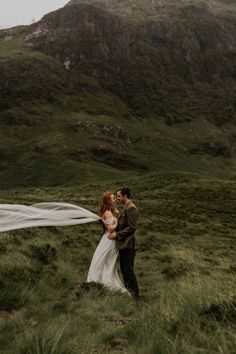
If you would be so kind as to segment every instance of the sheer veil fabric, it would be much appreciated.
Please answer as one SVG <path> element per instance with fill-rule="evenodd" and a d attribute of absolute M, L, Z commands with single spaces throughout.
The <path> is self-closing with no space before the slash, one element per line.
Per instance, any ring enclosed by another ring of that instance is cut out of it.
<path fill-rule="evenodd" d="M 29 206 L 20 204 L 0 204 L 0 232 L 5 232 L 18 229 L 30 227 L 49 226 L 64 226 L 82 224 L 93 222 L 100 220 L 101 218 L 97 215 L 85 209 L 73 204 L 58 202 L 45 202 L 43 203 L 37 203 Z"/>

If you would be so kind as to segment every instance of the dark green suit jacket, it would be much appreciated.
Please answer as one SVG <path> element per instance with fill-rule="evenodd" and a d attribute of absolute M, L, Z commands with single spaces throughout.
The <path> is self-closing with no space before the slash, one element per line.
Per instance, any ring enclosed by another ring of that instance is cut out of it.
<path fill-rule="evenodd" d="M 116 240 L 116 242 L 118 249 L 129 248 L 137 249 L 138 245 L 137 241 L 137 237 L 136 233 L 138 217 L 138 211 L 135 205 L 130 201 L 129 201 L 122 210 L 118 218 L 118 224 L 116 230 L 117 235 Z"/>

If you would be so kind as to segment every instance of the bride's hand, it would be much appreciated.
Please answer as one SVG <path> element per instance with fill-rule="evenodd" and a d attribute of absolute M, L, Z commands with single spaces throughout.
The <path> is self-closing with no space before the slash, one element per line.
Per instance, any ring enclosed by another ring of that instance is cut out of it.
<path fill-rule="evenodd" d="M 108 237 L 111 241 L 112 240 L 116 238 L 116 232 L 112 232 L 112 233 L 108 235 Z"/>

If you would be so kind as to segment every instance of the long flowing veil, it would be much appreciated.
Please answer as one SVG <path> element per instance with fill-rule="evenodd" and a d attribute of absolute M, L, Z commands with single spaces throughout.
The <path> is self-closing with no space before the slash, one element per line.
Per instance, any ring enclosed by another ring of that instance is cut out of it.
<path fill-rule="evenodd" d="M 4 232 L 12 230 L 30 227 L 47 226 L 63 226 L 81 224 L 97 221 L 101 218 L 97 215 L 85 209 L 73 204 L 58 202 L 45 202 L 43 203 L 37 203 L 29 206 L 25 205 L 17 204 L 0 204 L 0 232 Z"/>

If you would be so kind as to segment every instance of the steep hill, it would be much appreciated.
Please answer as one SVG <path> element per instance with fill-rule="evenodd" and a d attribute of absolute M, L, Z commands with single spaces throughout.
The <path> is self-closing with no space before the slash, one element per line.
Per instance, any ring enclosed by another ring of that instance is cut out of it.
<path fill-rule="evenodd" d="M 235 64 L 236 52 L 236 6 L 231 1 L 213 1 L 209 2 L 191 1 L 88 1 L 72 0 L 66 6 L 43 17 L 41 21 L 31 25 L 0 31 L 0 110 L 1 139 L 0 148 L 1 164 L 0 181 L 2 186 L 67 184 L 128 174 L 159 170 L 183 170 L 221 176 L 228 175 L 235 176 L 236 116 L 235 110 L 236 74 Z"/>

